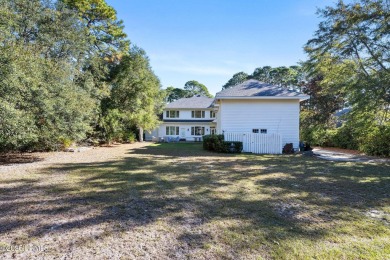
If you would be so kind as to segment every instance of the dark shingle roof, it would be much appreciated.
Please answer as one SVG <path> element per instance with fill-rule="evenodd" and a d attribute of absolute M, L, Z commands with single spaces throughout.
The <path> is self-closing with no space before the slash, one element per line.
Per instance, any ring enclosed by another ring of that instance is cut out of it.
<path fill-rule="evenodd" d="M 216 94 L 216 98 L 221 97 L 299 97 L 306 98 L 307 96 L 301 93 L 295 91 L 280 87 L 270 84 L 261 82 L 256 80 L 248 80 L 240 84 L 227 89 L 221 91 Z"/>
<path fill-rule="evenodd" d="M 209 108 L 215 99 L 202 96 L 193 96 L 195 97 L 187 98 L 183 98 L 175 101 L 166 105 L 167 110 L 168 109 L 185 108 L 189 109 L 196 108 Z"/>

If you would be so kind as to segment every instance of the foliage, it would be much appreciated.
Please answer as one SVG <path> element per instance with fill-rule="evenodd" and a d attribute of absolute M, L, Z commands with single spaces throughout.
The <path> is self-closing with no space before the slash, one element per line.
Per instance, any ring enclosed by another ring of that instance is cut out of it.
<path fill-rule="evenodd" d="M 66 149 L 70 147 L 73 143 L 73 141 L 72 140 L 68 138 L 60 137 L 59 142 L 60 140 L 61 147 L 62 149 Z"/>
<path fill-rule="evenodd" d="M 206 150 L 213 151 L 221 153 L 241 153 L 243 148 L 243 144 L 242 142 L 230 141 L 224 141 L 224 136 L 222 135 L 207 135 L 203 136 L 203 148 Z"/>
<path fill-rule="evenodd" d="M 239 72 L 233 75 L 226 84 L 222 86 L 222 89 L 226 89 L 232 87 L 241 83 L 249 79 L 255 79 L 265 83 L 271 84 L 283 87 L 288 87 L 298 89 L 300 89 L 305 80 L 306 75 L 305 72 L 301 66 L 294 65 L 289 67 L 282 66 L 278 67 L 265 66 L 256 68 L 253 73 L 249 75 L 244 72 Z"/>
<path fill-rule="evenodd" d="M 335 112 L 343 107 L 345 102 L 342 93 L 333 91 L 331 93 L 324 88 L 322 83 L 323 77 L 317 75 L 306 82 L 302 87 L 302 92 L 310 97 L 308 100 L 302 102 L 302 107 L 304 115 L 305 120 L 303 122 L 304 127 L 311 125 L 320 125 L 331 126 L 334 122 L 334 118 L 332 117 Z"/>
<path fill-rule="evenodd" d="M 369 132 L 364 138 L 364 142 L 362 142 L 360 146 L 360 150 L 370 155 L 385 156 L 389 157 L 390 155 L 390 126 L 388 125 L 386 126 L 379 126 L 371 128 Z"/>
<path fill-rule="evenodd" d="M 248 79 L 249 75 L 244 72 L 239 72 L 235 74 L 234 74 L 230 80 L 224 85 L 223 84 L 222 89 L 226 89 L 237 85 L 242 83 Z"/>
<path fill-rule="evenodd" d="M 213 97 L 209 92 L 206 86 L 202 84 L 197 81 L 193 80 L 189 81 L 188 81 L 185 83 L 184 90 L 187 92 L 186 97 L 190 97 L 200 95 L 200 96 Z"/>
<path fill-rule="evenodd" d="M 165 89 L 166 94 L 166 102 L 170 103 L 175 101 L 179 99 L 187 97 L 187 93 L 188 94 L 186 90 L 178 88 L 175 88 L 171 86 L 170 86 Z"/>
<path fill-rule="evenodd" d="M 0 96 L 1 102 L 6 105 L 11 114 L 3 114 L 0 120 L 8 122 L 7 133 L 1 137 L 3 144 L 8 149 L 25 149 L 38 150 L 57 149 L 61 137 L 77 140 L 83 139 L 90 128 L 90 124 L 94 117 L 97 102 L 89 91 L 75 83 L 73 78 L 80 73 L 77 68 L 78 60 L 74 60 L 86 49 L 85 39 L 81 32 L 81 28 L 76 25 L 78 20 L 74 13 L 59 4 L 55 6 L 47 2 L 19 0 L 15 1 L 1 1 L 0 14 L 1 33 L 0 54 Z M 21 129 L 26 129 L 26 138 L 20 136 Z"/>
<path fill-rule="evenodd" d="M 138 136 L 142 142 L 143 130 L 152 130 L 158 125 L 159 121 L 158 114 L 162 111 L 164 95 L 160 87 L 160 81 L 151 69 L 148 58 L 143 50 L 137 47 L 132 47 L 128 53 L 123 56 L 117 65 L 113 68 L 111 76 L 112 78 L 112 91 L 110 101 L 113 107 L 117 108 L 126 118 L 128 122 L 137 126 L 140 132 Z"/>
<path fill-rule="evenodd" d="M 346 4 L 342 1 L 338 2 L 335 7 L 327 7 L 319 12 L 324 20 L 319 25 L 314 38 L 308 41 L 305 48 L 310 58 L 308 62 L 311 66 L 312 71 L 316 72 L 320 71 L 324 76 L 324 80 L 330 90 L 343 89 L 347 96 L 349 103 L 355 105 L 355 110 L 362 110 L 369 109 L 375 111 L 390 109 L 390 46 L 388 42 L 390 32 L 389 28 L 390 16 L 388 2 L 381 0 L 370 1 L 362 0 Z"/>
<path fill-rule="evenodd" d="M 216 151 L 216 144 L 221 142 L 224 141 L 224 135 L 205 135 L 202 137 L 203 141 L 203 147 L 205 150 Z"/>
<path fill-rule="evenodd" d="M 167 87 L 165 91 L 165 98 L 166 102 L 170 103 L 182 98 L 187 98 L 195 96 L 200 96 L 213 97 L 209 92 L 206 86 L 198 82 L 198 81 L 193 80 L 185 83 L 184 89 L 179 88 L 175 88 L 172 86 Z"/>
<path fill-rule="evenodd" d="M 126 133 L 124 138 L 126 142 L 132 143 L 136 142 L 136 134 L 133 132 L 130 132 Z"/>
<path fill-rule="evenodd" d="M 250 77 L 251 78 L 267 83 L 283 87 L 291 87 L 298 88 L 302 83 L 305 77 L 301 67 L 299 66 L 294 66 L 286 67 L 284 66 L 272 68 L 271 66 L 260 67 L 255 69 L 253 73 Z"/>
<path fill-rule="evenodd" d="M 91 45 L 90 51 L 96 51 L 104 56 L 114 58 L 118 50 L 122 52 L 127 51 L 129 47 L 129 42 L 126 38 L 126 35 L 123 30 L 124 28 L 122 20 L 117 20 L 116 11 L 103 0 L 61 0 L 66 6 L 77 13 L 81 21 L 85 32 Z"/>
<path fill-rule="evenodd" d="M 2 150 L 56 150 L 63 145 L 63 140 L 79 141 L 89 136 L 102 136 L 108 140 L 120 139 L 124 129 L 132 125 L 148 129 L 154 127 L 157 121 L 157 114 L 163 105 L 163 98 L 157 77 L 152 72 L 144 52 L 135 48 L 130 50 L 130 43 L 124 34 L 122 22 L 117 20 L 116 11 L 103 0 L 85 0 L 81 1 L 67 0 L 50 1 L 32 0 L 0 0 L 0 144 Z M 118 87 L 123 88 L 130 80 L 132 84 L 128 86 L 132 91 L 128 93 L 121 92 L 124 96 L 118 98 Z M 121 101 L 114 104 L 112 97 Z M 120 109 L 130 107 L 126 112 Z M 122 102 L 121 106 L 114 106 Z"/>
<path fill-rule="evenodd" d="M 303 113 L 301 113 L 301 137 L 310 140 L 313 144 L 339 147 L 353 149 L 358 149 L 372 155 L 385 155 L 386 145 L 390 140 L 386 133 L 387 126 L 390 121 L 389 113 L 390 105 L 390 70 L 389 63 L 390 55 L 388 41 L 390 32 L 389 27 L 390 16 L 388 2 L 380 0 L 371 1 L 365 0 L 349 2 L 348 5 L 341 0 L 333 7 L 327 7 L 319 12 L 323 20 L 319 25 L 314 37 L 306 43 L 305 49 L 309 56 L 309 60 L 304 63 L 304 67 L 311 79 L 304 87 L 303 91 L 312 97 L 305 103 Z M 333 113 L 344 107 L 348 107 L 350 111 L 344 118 L 338 118 L 338 123 L 344 123 L 341 127 L 335 128 Z M 379 136 L 379 129 L 384 132 L 383 136 Z"/>
<path fill-rule="evenodd" d="M 118 109 L 110 109 L 105 112 L 105 113 L 102 117 L 101 116 L 100 125 L 103 131 L 105 139 L 109 144 L 113 141 L 121 141 L 123 136 L 123 128 L 122 123 L 124 116 Z"/>
<path fill-rule="evenodd" d="M 21 110 L 17 109 L 8 102 L 3 100 L 0 96 L 0 152 L 11 150 L 25 150 L 30 144 L 37 141 L 37 129 L 34 123 L 33 115 L 24 113 Z"/>

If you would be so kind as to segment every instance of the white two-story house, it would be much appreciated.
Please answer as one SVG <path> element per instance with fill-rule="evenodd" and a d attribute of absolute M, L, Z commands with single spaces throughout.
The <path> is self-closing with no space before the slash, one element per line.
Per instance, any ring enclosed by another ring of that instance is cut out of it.
<path fill-rule="evenodd" d="M 183 98 L 166 105 L 163 113 L 162 124 L 156 129 L 150 133 L 146 133 L 145 138 L 147 140 L 152 140 L 152 137 L 166 138 L 177 138 L 181 140 L 194 141 L 204 135 L 212 134 L 216 134 L 216 117 L 212 105 L 214 99 L 202 96 L 195 96 L 190 98 Z"/>
<path fill-rule="evenodd" d="M 174 137 L 178 139 L 189 141 L 193 141 L 204 135 L 213 134 L 240 133 L 245 134 L 272 135 L 272 134 L 280 136 L 282 146 L 288 143 L 292 143 L 295 150 L 299 148 L 299 124 L 300 102 L 309 98 L 309 97 L 301 93 L 285 88 L 253 80 L 249 80 L 240 84 L 221 91 L 217 93 L 215 98 L 210 98 L 198 96 L 190 98 L 186 98 L 180 99 L 167 105 L 164 111 L 162 123 L 159 128 L 146 135 L 146 140 L 152 140 L 152 136 L 160 138 Z"/>

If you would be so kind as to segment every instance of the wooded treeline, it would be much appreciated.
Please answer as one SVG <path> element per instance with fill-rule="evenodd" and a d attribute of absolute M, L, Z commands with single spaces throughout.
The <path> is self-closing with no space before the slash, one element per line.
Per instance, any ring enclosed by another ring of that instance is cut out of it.
<path fill-rule="evenodd" d="M 298 66 L 272 68 L 268 66 L 255 69 L 254 73 L 250 75 L 240 72 L 234 75 L 222 88 L 228 88 L 251 78 L 289 88 L 295 88 L 310 96 L 310 99 L 302 103 L 301 118 L 301 139 L 314 145 L 331 146 L 353 149 L 357 149 L 372 155 L 390 156 L 390 28 L 390 2 L 385 0 L 362 0 L 349 3 L 339 1 L 335 6 L 326 8 L 317 12 L 323 20 L 319 25 L 314 37 L 307 42 L 304 49 L 310 58 Z"/>
<path fill-rule="evenodd" d="M 117 19 L 115 10 L 103 0 L 0 0 L 0 151 L 21 150 L 54 150 L 63 148 L 73 142 L 87 139 L 106 141 L 133 141 L 137 132 L 141 138 L 143 130 L 153 129 L 158 123 L 158 116 L 166 102 L 171 102 L 179 98 L 197 95 L 211 96 L 204 85 L 194 80 L 186 83 L 183 89 L 168 87 L 166 91 L 161 90 L 160 81 L 151 69 L 147 55 L 141 48 L 131 45 L 124 32 L 122 22 Z M 255 69 L 251 75 L 241 72 L 234 75 L 222 88 L 228 88 L 251 78 L 288 88 L 294 88 L 310 95 L 310 99 L 303 103 L 301 115 L 301 140 L 316 145 L 333 146 L 356 149 L 375 155 L 390 155 L 390 5 L 388 0 L 357 0 L 347 3 L 341 1 L 318 12 L 322 19 L 314 36 L 304 47 L 310 59 L 295 66 L 274 68 L 266 66 Z M 341 116 L 335 113 L 343 109 L 348 112 Z"/>
<path fill-rule="evenodd" d="M 141 138 L 143 129 L 150 130 L 158 124 L 158 116 L 164 103 L 164 93 L 161 89 L 159 80 L 151 69 L 147 55 L 143 50 L 131 44 L 123 30 L 123 23 L 116 18 L 116 11 L 103 0 L 60 0 L 56 1 L 42 0 L 0 0 L 0 151 L 19 150 L 54 150 L 63 148 L 75 141 L 79 141 L 89 137 L 94 140 L 110 141 L 115 140 L 133 140 L 135 131 L 139 129 Z"/>
<path fill-rule="evenodd" d="M 195 96 L 203 96 L 211 98 L 212 96 L 205 85 L 195 80 L 190 80 L 192 81 L 187 81 L 184 86 L 184 88 L 176 88 L 172 86 L 167 87 L 165 91 L 166 91 L 166 102 L 170 103 L 182 98 L 189 98 Z"/>

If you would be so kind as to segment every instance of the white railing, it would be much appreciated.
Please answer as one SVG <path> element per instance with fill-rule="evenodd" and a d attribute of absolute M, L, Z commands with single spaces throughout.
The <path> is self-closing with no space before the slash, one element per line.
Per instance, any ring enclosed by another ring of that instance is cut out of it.
<path fill-rule="evenodd" d="M 282 144 L 282 138 L 280 134 L 272 134 L 250 133 L 228 132 L 224 132 L 224 137 L 225 141 L 238 141 L 243 142 L 243 152 L 249 152 L 257 154 L 281 154 L 283 149 Z"/>

